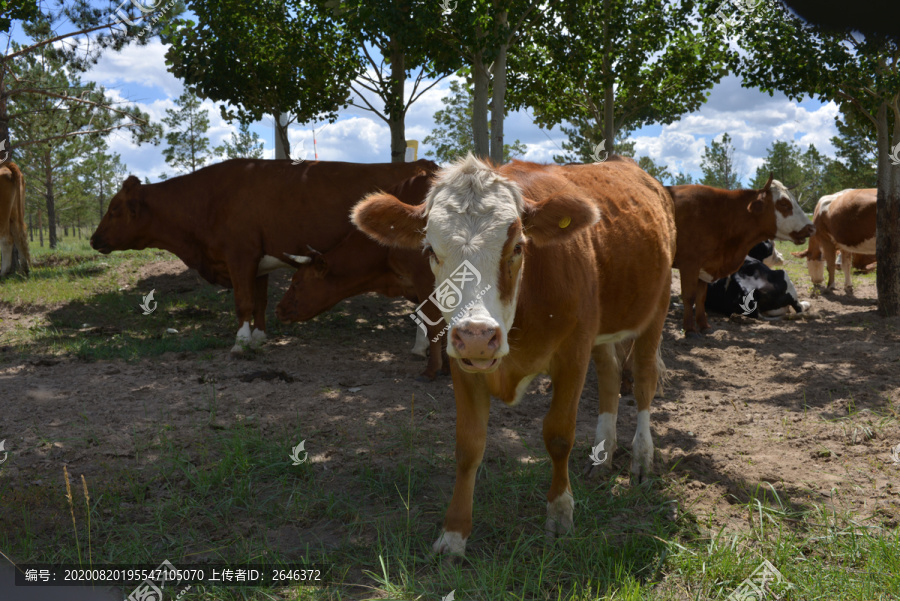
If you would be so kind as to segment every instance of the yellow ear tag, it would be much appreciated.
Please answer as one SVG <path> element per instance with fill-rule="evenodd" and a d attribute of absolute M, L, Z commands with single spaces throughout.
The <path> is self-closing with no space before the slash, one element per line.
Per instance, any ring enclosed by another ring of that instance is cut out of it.
<path fill-rule="evenodd" d="M 571 223 L 571 217 L 566 216 L 559 220 L 559 227 L 564 229 L 564 228 L 568 227 Z"/>

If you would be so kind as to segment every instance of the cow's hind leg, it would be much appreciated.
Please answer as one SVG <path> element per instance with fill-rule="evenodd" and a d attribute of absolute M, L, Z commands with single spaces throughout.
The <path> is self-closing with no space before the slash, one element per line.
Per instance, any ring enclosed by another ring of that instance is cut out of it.
<path fill-rule="evenodd" d="M 231 349 L 231 354 L 240 354 L 246 349 L 252 346 L 252 336 L 251 321 L 254 316 L 254 300 L 257 293 L 255 286 L 256 275 L 255 270 L 255 264 L 249 264 L 250 269 L 243 273 L 239 272 L 230 266 L 229 276 L 233 286 L 236 311 L 239 327 L 236 337 L 235 345 Z"/>
<path fill-rule="evenodd" d="M 705 307 L 705 302 L 708 290 L 708 284 L 704 281 L 700 280 L 697 285 L 696 304 L 696 310 L 695 310 L 697 326 L 701 333 L 708 333 L 711 329 L 707 317 Z"/>
<path fill-rule="evenodd" d="M 599 412 L 591 458 L 585 471 L 590 472 L 607 471 L 611 468 L 613 455 L 617 447 L 616 425 L 621 377 L 620 364 L 617 356 L 616 345 L 611 343 L 596 345 L 591 352 L 597 372 L 598 384 Z"/>
<path fill-rule="evenodd" d="M 654 446 L 650 426 L 650 407 L 658 385 L 664 379 L 665 367 L 660 354 L 661 335 L 668 305 L 668 293 L 661 295 L 656 314 L 650 324 L 636 339 L 633 352 L 634 358 L 635 397 L 638 410 L 636 430 L 632 444 L 632 455 L 631 472 L 635 481 L 640 482 L 648 478 L 652 472 Z M 664 288 L 668 292 L 668 285 Z"/>
<path fill-rule="evenodd" d="M 262 345 L 266 338 L 265 330 L 266 326 L 266 316 L 268 285 L 269 276 L 267 274 L 255 278 L 253 289 L 253 327 L 250 340 L 250 344 L 251 348 L 256 348 Z"/>
<path fill-rule="evenodd" d="M 847 252 L 841 254 L 846 256 L 841 265 L 845 281 L 844 290 L 846 294 L 851 295 L 854 293 L 851 274 L 852 268 L 852 261 L 853 257 L 852 253 Z"/>
<path fill-rule="evenodd" d="M 545 523 L 545 534 L 551 539 L 570 530 L 573 524 L 574 499 L 571 488 L 568 471 L 568 462 L 574 442 L 578 406 L 590 358 L 586 346 L 581 353 L 574 349 L 571 353 L 560 353 L 568 358 L 566 362 L 552 365 L 550 371 L 553 384 L 553 391 L 550 409 L 544 419 L 542 432 L 545 445 L 552 462 L 552 481 L 547 496 L 547 519 Z M 613 378 L 612 385 L 617 397 L 618 378 Z M 614 347 L 612 353 L 615 358 Z"/>

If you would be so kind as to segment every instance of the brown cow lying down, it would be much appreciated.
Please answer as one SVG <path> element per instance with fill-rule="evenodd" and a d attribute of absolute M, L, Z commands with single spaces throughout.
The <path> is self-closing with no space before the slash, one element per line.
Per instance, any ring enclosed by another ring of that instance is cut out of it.
<path fill-rule="evenodd" d="M 12 162 L 7 162 L 0 165 L 0 278 L 20 269 L 27 275 L 30 270 L 30 255 L 24 220 L 25 184 L 24 175 L 16 164 Z"/>
<path fill-rule="evenodd" d="M 683 327 L 686 336 L 698 337 L 697 329 L 704 333 L 710 329 L 704 306 L 708 283 L 736 272 L 743 264 L 745 256 L 758 243 L 768 239 L 791 240 L 799 244 L 815 231 L 813 225 L 785 186 L 770 176 L 766 186 L 760 190 L 726 190 L 700 185 L 668 186 L 674 202 L 678 241 L 674 267 L 680 270 L 684 308 Z"/>
<path fill-rule="evenodd" d="M 233 353 L 240 353 L 245 346 L 257 346 L 265 340 L 265 314 L 269 273 L 280 268 L 294 268 L 309 257 L 290 258 L 312 249 L 330 249 L 353 232 L 348 215 L 353 204 L 368 193 L 387 188 L 422 171 L 435 171 L 438 165 L 424 160 L 411 163 L 361 164 L 335 162 L 306 162 L 296 165 L 287 160 L 233 159 L 155 184 L 143 184 L 134 176 L 129 177 L 114 198 L 91 240 L 92 247 L 105 254 L 117 250 L 160 248 L 174 253 L 209 282 L 233 288 L 239 328 Z"/>
<path fill-rule="evenodd" d="M 387 194 L 372 194 L 353 210 L 354 224 L 378 241 L 402 248 L 426 250 L 436 279 L 436 299 L 449 299 L 441 310 L 449 328 L 448 350 L 456 400 L 456 482 L 442 533 L 434 545 L 435 552 L 462 555 L 472 528 L 472 507 L 476 473 L 485 449 L 491 395 L 512 406 L 520 401 L 530 382 L 540 373 L 550 374 L 554 394 L 543 424 L 543 438 L 552 462 L 552 480 L 548 494 L 547 536 L 552 537 L 572 527 L 574 503 L 568 472 L 569 455 L 573 447 L 578 404 L 591 358 L 598 372 L 600 411 L 595 439 L 611 457 L 616 445 L 616 424 L 620 371 L 614 343 L 633 337 L 635 389 L 638 411 L 637 427 L 632 446 L 631 470 L 637 480 L 649 476 L 654 455 L 648 410 L 664 368 L 659 353 L 661 333 L 668 308 L 675 235 L 672 201 L 663 187 L 631 161 L 612 158 L 603 164 L 572 166 L 540 165 L 518 161 L 496 168 L 470 156 L 440 171 L 424 205 L 410 206 Z"/>
<path fill-rule="evenodd" d="M 433 303 L 425 302 L 434 289 L 434 278 L 427 259 L 419 249 L 391 248 L 377 243 L 355 228 L 339 245 L 326 252 L 313 254 L 311 263 L 300 266 L 295 273 L 290 287 L 276 309 L 276 314 L 280 320 L 287 322 L 306 321 L 329 309 L 342 300 L 363 293 L 374 292 L 391 297 L 401 296 L 417 303 L 423 303 L 421 310 L 426 315 L 416 332 L 428 335 L 418 338 L 414 353 L 425 355 L 425 350 L 430 349 L 429 362 L 421 377 L 433 381 L 442 367 L 442 332 L 444 324 L 439 309 Z M 388 192 L 409 205 L 421 204 L 433 179 L 433 172 L 423 171 L 418 175 L 390 188 Z"/>
<path fill-rule="evenodd" d="M 826 264 L 828 269 L 828 280 L 825 292 L 834 291 L 834 279 L 837 250 L 841 251 L 842 256 L 841 267 L 844 274 L 846 293 L 853 294 L 851 268 L 862 264 L 862 269 L 867 272 L 873 268 L 876 239 L 876 211 L 877 189 L 848 189 L 831 195 L 823 196 L 818 202 L 813 216 L 816 232 L 810 238 L 808 248 L 793 255 L 807 258 L 807 267 L 812 283 L 817 286 L 822 286 Z"/>

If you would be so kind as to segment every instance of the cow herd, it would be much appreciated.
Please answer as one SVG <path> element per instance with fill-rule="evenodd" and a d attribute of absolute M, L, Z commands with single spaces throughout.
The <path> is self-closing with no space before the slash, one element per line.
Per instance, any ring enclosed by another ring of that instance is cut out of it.
<path fill-rule="evenodd" d="M 277 268 L 295 268 L 291 286 L 275 310 L 279 320 L 308 321 L 345 298 L 368 292 L 409 299 L 419 305 L 415 318 L 421 329 L 415 350 L 429 356 L 422 378 L 433 380 L 442 370 L 451 372 L 456 402 L 456 480 L 442 533 L 433 545 L 436 552 L 462 556 L 471 530 L 475 476 L 484 453 L 491 396 L 515 406 L 535 376 L 549 374 L 553 397 L 543 423 L 543 438 L 552 463 L 545 529 L 550 538 L 571 529 L 575 505 L 568 471 L 578 404 L 591 360 L 598 374 L 599 413 L 594 444 L 605 442 L 609 458 L 617 447 L 616 424 L 622 368 L 630 371 L 638 413 L 630 470 L 637 482 L 650 476 L 653 456 L 649 406 L 666 372 L 660 354 L 661 336 L 670 301 L 672 267 L 681 270 L 684 335 L 696 338 L 710 329 L 705 311 L 736 313 L 755 295 L 752 316 L 777 318 L 791 310 L 806 311 L 786 273 L 769 269 L 781 259 L 770 240 L 810 241 L 806 256 L 813 282 L 822 282 L 822 261 L 827 262 L 831 287 L 837 250 L 844 252 L 843 267 L 848 279 L 852 253 L 870 254 L 874 237 L 874 196 L 867 190 L 845 191 L 822 199 L 811 222 L 785 185 L 771 178 L 762 189 L 728 191 L 700 185 L 664 187 L 629 159 L 612 155 L 606 162 L 582 165 L 543 165 L 517 161 L 498 167 L 470 155 L 444 169 L 429 161 L 385 164 L 231 160 L 156 184 L 143 184 L 134 176 L 127 178 L 92 237 L 90 245 L 101 253 L 151 247 L 169 250 L 212 283 L 234 288 L 238 328 L 234 354 L 265 341 L 268 274 Z M 0 171 L 0 225 L 24 233 L 21 173 L 12 165 Z M 27 245 L 20 246 L 16 235 L 0 228 L 4 275 L 15 252 L 28 264 Z"/>

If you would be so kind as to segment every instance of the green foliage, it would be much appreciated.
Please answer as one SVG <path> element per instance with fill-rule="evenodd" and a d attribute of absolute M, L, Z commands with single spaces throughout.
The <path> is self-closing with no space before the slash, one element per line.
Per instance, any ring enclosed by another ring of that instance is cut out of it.
<path fill-rule="evenodd" d="M 626 139 L 625 133 L 652 123 L 668 124 L 701 106 L 711 88 L 725 73 L 729 53 L 720 35 L 705 22 L 705 30 L 688 26 L 698 6 L 694 0 L 667 2 L 663 0 L 578 0 L 557 3 L 549 18 L 542 22 L 529 42 L 513 49 L 511 58 L 510 103 L 513 107 L 534 106 L 535 122 L 542 126 L 552 126 L 568 120 L 584 131 L 583 120 L 593 120 L 596 140 L 606 139 L 606 150 L 621 153 L 617 141 Z"/>
<path fill-rule="evenodd" d="M 721 142 L 713 140 L 704 150 L 701 165 L 703 176 L 699 183 L 706 185 L 724 189 L 738 189 L 741 185 L 741 176 L 736 172 L 734 157 L 735 150 L 730 136 L 727 132 L 723 134 Z"/>
<path fill-rule="evenodd" d="M 435 113 L 434 120 L 437 126 L 422 142 L 434 146 L 435 150 L 427 150 L 425 157 L 434 158 L 438 163 L 447 164 L 474 151 L 472 131 L 472 116 L 474 99 L 468 86 L 453 79 L 450 83 L 450 95 L 441 99 L 444 107 Z M 526 145 L 517 140 L 511 144 L 504 144 L 504 163 L 513 158 L 524 155 L 527 150 Z"/>
<path fill-rule="evenodd" d="M 667 166 L 661 165 L 657 165 L 649 156 L 641 156 L 638 161 L 639 166 L 643 169 L 650 175 L 659 181 L 663 183 L 674 179 L 669 171 Z"/>
<path fill-rule="evenodd" d="M 262 159 L 264 150 L 264 144 L 256 132 L 251 132 L 248 124 L 240 123 L 238 132 L 231 134 L 230 140 L 225 140 L 223 145 L 215 147 L 213 153 L 219 156 L 223 156 L 227 159 L 242 158 Z"/>
<path fill-rule="evenodd" d="M 169 129 L 165 136 L 168 145 L 163 152 L 166 162 L 178 171 L 184 173 L 193 172 L 204 165 L 211 156 L 208 139 L 205 135 L 209 127 L 209 117 L 207 111 L 201 107 L 201 101 L 192 91 L 186 90 L 175 102 L 177 109 L 166 109 L 166 116 L 162 121 Z"/>
<path fill-rule="evenodd" d="M 875 188 L 877 184 L 877 175 L 875 158 L 877 153 L 875 128 L 867 121 L 852 115 L 835 118 L 839 135 L 830 139 L 836 150 L 837 160 L 830 165 L 833 173 L 833 178 L 840 182 L 836 188 L 840 189 L 855 188 Z"/>
<path fill-rule="evenodd" d="M 185 18 L 175 21 L 167 32 L 167 40 L 172 44 L 165 57 L 171 72 L 204 97 L 219 102 L 226 102 L 232 107 L 220 106 L 224 118 L 248 123 L 258 121 L 265 115 L 293 114 L 301 124 L 319 119 L 335 120 L 339 106 L 345 106 L 350 83 L 361 69 L 357 56 L 357 39 L 331 19 L 326 19 L 302 0 L 259 0 L 251 3 L 238 0 L 193 0 L 189 5 L 197 21 Z"/>

